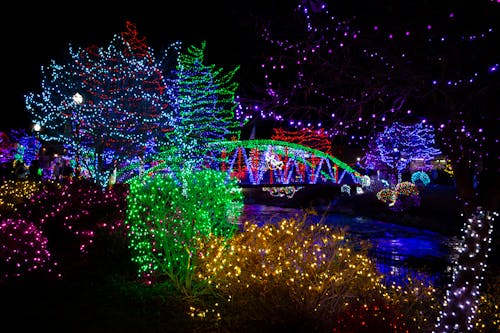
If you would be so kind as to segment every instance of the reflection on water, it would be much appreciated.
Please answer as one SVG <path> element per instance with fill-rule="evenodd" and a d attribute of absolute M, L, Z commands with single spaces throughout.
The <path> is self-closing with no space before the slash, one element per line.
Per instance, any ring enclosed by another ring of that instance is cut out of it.
<path fill-rule="evenodd" d="M 406 277 L 424 274 L 431 281 L 436 285 L 443 286 L 448 278 L 448 268 L 450 261 L 450 254 L 452 250 L 453 239 L 432 231 L 383 222 L 362 217 L 356 217 L 332 213 L 323 216 L 307 214 L 307 221 L 321 223 L 325 223 L 333 228 L 342 228 L 352 240 L 357 240 L 367 242 L 371 245 L 370 254 L 372 258 L 376 260 L 377 266 L 381 273 L 385 275 L 388 281 L 402 282 Z M 240 221 L 250 220 L 263 223 L 276 222 L 286 218 L 304 217 L 304 213 L 301 209 L 272 206 L 257 204 L 246 204 Z"/>

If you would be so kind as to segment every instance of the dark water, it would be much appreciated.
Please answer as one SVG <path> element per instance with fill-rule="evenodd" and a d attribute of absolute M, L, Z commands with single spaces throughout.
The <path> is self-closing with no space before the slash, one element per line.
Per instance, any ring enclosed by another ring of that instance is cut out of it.
<path fill-rule="evenodd" d="M 374 220 L 367 218 L 330 213 L 325 215 L 317 215 L 307 214 L 307 222 L 324 223 L 328 225 L 333 229 L 340 228 L 346 231 L 349 238 L 355 241 L 363 241 L 371 244 L 369 254 L 375 261 L 380 272 L 385 275 L 388 282 L 403 283 L 407 276 L 420 276 L 438 286 L 444 286 L 449 280 L 449 266 L 452 259 L 451 255 L 456 240 L 432 231 L 410 227 Z M 241 220 L 251 220 L 264 223 L 277 222 L 285 218 L 303 217 L 304 213 L 301 209 L 255 204 L 246 204 Z"/>

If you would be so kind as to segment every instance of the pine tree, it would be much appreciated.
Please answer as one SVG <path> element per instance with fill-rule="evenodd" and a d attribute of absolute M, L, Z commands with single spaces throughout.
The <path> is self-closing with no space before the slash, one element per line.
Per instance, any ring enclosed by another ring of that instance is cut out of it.
<path fill-rule="evenodd" d="M 199 47 L 192 45 L 179 55 L 174 77 L 170 81 L 175 100 L 174 107 L 178 116 L 177 124 L 170 135 L 175 138 L 175 147 L 176 153 L 185 165 L 200 165 L 201 160 L 206 156 L 209 149 L 208 143 L 219 140 L 225 140 L 238 139 L 240 124 L 235 118 L 235 110 L 237 105 L 235 101 L 235 92 L 238 86 L 234 78 L 239 66 L 227 72 L 213 64 L 206 65 L 204 56 L 206 43 L 204 40 Z"/>

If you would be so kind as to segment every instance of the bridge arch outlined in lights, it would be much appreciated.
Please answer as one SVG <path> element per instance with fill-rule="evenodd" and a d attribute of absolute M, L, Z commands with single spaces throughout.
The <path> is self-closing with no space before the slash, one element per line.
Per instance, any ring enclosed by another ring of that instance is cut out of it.
<path fill-rule="evenodd" d="M 228 141 L 215 142 L 210 144 L 212 154 L 211 159 L 207 159 L 207 166 L 216 170 L 226 171 L 230 177 L 236 177 L 241 185 L 301 185 L 324 184 L 342 184 L 357 185 L 361 184 L 361 174 L 346 163 L 332 156 L 321 151 L 298 144 L 284 141 L 265 139 L 258 140 Z"/>
<path fill-rule="evenodd" d="M 257 140 L 225 141 L 212 142 L 208 146 L 208 154 L 200 163 L 202 167 L 227 172 L 229 177 L 236 177 L 240 186 L 284 186 L 293 185 L 302 186 L 318 184 L 347 185 L 360 185 L 363 175 L 344 162 L 324 152 L 298 144 L 284 141 L 265 139 Z M 164 160 L 161 152 L 152 158 L 154 166 L 147 167 L 143 170 L 145 174 L 151 175 L 168 171 L 170 166 Z M 128 182 L 132 179 L 138 177 L 139 166 L 134 164 L 120 171 L 117 179 L 123 182 Z"/>

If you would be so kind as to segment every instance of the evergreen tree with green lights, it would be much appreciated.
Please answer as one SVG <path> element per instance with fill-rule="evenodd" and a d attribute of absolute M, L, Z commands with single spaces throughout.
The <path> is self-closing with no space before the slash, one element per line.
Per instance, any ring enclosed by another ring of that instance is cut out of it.
<path fill-rule="evenodd" d="M 178 115 L 178 124 L 169 135 L 175 139 L 175 153 L 185 165 L 197 166 L 208 152 L 210 142 L 221 140 L 239 139 L 240 124 L 235 117 L 235 110 L 237 106 L 235 102 L 235 93 L 239 83 L 233 80 L 240 66 L 226 72 L 212 64 L 206 64 L 204 55 L 206 43 L 204 40 L 199 47 L 192 45 L 179 55 L 177 64 L 173 77 L 170 81 L 175 100 L 173 105 Z"/>
<path fill-rule="evenodd" d="M 165 136 L 164 131 L 172 127 L 168 96 L 160 62 L 155 57 L 153 49 L 147 46 L 144 38 L 139 38 L 135 24 L 127 22 L 127 31 L 114 36 L 109 45 L 104 47 L 92 46 L 84 48 L 69 47 L 69 61 L 64 64 L 57 64 L 54 60 L 48 67 L 42 67 L 41 92 L 25 95 L 26 107 L 34 123 L 40 124 L 42 129 L 40 133 L 41 139 L 58 143 L 64 146 L 68 155 L 74 159 L 75 167 L 101 185 L 105 186 L 115 166 L 126 165 L 145 158 L 148 153 L 156 151 L 155 145 L 158 139 Z"/>

